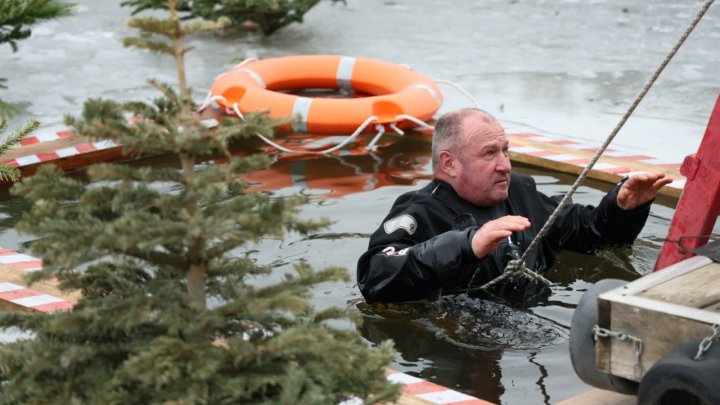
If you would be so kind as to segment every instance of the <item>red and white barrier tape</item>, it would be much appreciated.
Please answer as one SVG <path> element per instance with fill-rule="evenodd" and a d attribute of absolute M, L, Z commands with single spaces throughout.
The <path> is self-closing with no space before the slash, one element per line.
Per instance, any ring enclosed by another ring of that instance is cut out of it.
<path fill-rule="evenodd" d="M 0 300 L 38 311 L 47 313 L 72 309 L 73 303 L 65 299 L 37 291 L 27 287 L 10 282 L 0 280 Z M 8 249 L 0 248 L 0 264 L 12 270 L 17 270 L 23 272 L 42 270 L 42 260 L 20 253 Z"/>

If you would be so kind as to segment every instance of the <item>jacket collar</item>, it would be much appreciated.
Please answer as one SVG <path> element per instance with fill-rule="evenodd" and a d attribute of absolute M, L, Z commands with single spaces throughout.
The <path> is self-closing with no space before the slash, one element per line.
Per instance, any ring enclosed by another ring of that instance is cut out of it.
<path fill-rule="evenodd" d="M 463 199 L 459 196 L 450 184 L 442 180 L 434 179 L 431 184 L 432 190 L 431 188 L 432 197 L 439 201 L 456 215 L 469 212 L 473 212 L 479 208 Z"/>

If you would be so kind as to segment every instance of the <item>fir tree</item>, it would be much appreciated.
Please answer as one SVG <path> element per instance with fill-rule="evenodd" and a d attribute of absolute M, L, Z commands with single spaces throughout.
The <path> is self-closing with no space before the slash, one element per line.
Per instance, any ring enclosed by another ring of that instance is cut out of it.
<path fill-rule="evenodd" d="M 123 144 L 127 153 L 161 153 L 178 155 L 181 169 L 99 164 L 88 169 L 89 184 L 63 175 L 51 166 L 43 166 L 37 174 L 14 187 L 14 191 L 33 202 L 18 229 L 40 236 L 31 249 L 45 261 L 43 271 L 31 274 L 32 281 L 56 276 L 62 289 L 82 291 L 82 297 L 71 311 L 53 314 L 17 313 L 0 316 L 0 327 L 13 326 L 32 333 L 35 337 L 0 346 L 0 403 L 44 404 L 51 403 L 212 403 L 334 404 L 354 395 L 369 403 L 395 399 L 398 389 L 386 380 L 383 369 L 393 357 L 390 343 L 370 348 L 355 330 L 331 327 L 328 320 L 349 318 L 346 311 L 336 308 L 317 312 L 309 303 L 310 287 L 320 282 L 348 278 L 344 270 L 333 268 L 317 272 L 300 262 L 295 273 L 268 287 L 253 285 L 253 277 L 269 274 L 270 269 L 255 264 L 250 256 L 229 255 L 266 236 L 281 236 L 284 231 L 309 232 L 324 224 L 320 221 L 304 220 L 297 217 L 303 198 L 274 199 L 266 194 L 249 193 L 241 176 L 269 163 L 267 156 L 231 157 L 229 146 L 257 132 L 270 137 L 273 123 L 260 115 L 247 114 L 246 121 L 224 120 L 219 128 L 207 130 L 194 113 L 190 94 L 178 66 L 180 93 L 167 85 L 151 82 L 162 94 L 153 103 L 87 100 L 82 116 L 66 120 L 79 133 L 99 140 L 110 139 Z M 137 19 L 131 23 L 150 36 L 160 34 L 173 40 L 168 49 L 159 42 L 128 42 L 172 54 L 180 65 L 183 35 L 193 29 L 180 24 L 173 0 L 169 0 L 169 20 Z M 220 154 L 229 157 L 226 165 L 203 164 L 203 160 Z"/>
<path fill-rule="evenodd" d="M 15 53 L 18 49 L 17 41 L 25 39 L 31 35 L 31 30 L 27 27 L 41 21 L 70 15 L 72 11 L 72 7 L 70 4 L 56 0 L 0 0 L 0 45 L 8 43 Z M 0 100 L 0 115 L 16 112 L 14 108 Z M 0 89 L 5 88 L 6 79 L 0 78 Z"/>
<path fill-rule="evenodd" d="M 302 23 L 304 15 L 320 2 L 319 0 L 185 0 L 180 0 L 177 5 L 180 10 L 189 12 L 189 17 L 199 17 L 213 20 L 222 17 L 228 18 L 234 28 L 242 27 L 249 22 L 255 24 L 265 35 L 269 35 L 286 26 L 293 23 Z M 168 9 L 165 0 L 125 0 L 122 5 L 133 8 L 133 14 L 150 9 Z M 333 3 L 340 2 L 345 3 L 345 0 L 332 0 Z"/>

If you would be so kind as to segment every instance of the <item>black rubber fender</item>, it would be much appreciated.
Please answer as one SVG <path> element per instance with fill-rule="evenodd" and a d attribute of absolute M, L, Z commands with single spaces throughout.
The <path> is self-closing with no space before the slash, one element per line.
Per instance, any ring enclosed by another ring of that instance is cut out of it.
<path fill-rule="evenodd" d="M 594 387 L 626 394 L 636 394 L 638 387 L 638 383 L 621 377 L 598 371 L 596 367 L 596 354 L 593 328 L 597 322 L 597 298 L 600 294 L 618 287 L 627 283 L 626 281 L 617 279 L 604 279 L 599 281 L 584 293 L 573 315 L 570 332 L 569 347 L 571 362 L 578 377 L 584 382 Z"/>
<path fill-rule="evenodd" d="M 656 363 L 646 374 L 641 382 L 638 394 L 638 403 L 643 405 L 680 404 L 684 405 L 703 404 L 711 405 L 720 403 L 720 342 L 716 340 L 704 353 L 698 361 L 694 360 L 700 340 L 696 340 L 679 346 Z"/>

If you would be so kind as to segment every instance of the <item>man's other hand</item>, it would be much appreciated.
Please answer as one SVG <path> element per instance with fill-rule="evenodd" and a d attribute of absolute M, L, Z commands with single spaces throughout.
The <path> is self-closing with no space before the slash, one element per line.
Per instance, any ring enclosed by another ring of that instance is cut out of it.
<path fill-rule="evenodd" d="M 617 203 L 619 207 L 625 210 L 633 209 L 653 200 L 660 189 L 664 186 L 672 182 L 672 179 L 666 178 L 665 174 L 661 173 L 640 173 L 632 176 L 625 181 L 618 192 L 617 197 Z"/>
<path fill-rule="evenodd" d="M 472 240 L 472 246 L 473 252 L 477 258 L 484 258 L 488 253 L 494 252 L 500 242 L 513 234 L 511 232 L 520 232 L 530 227 L 530 222 L 527 218 L 520 216 L 505 216 L 485 223 L 475 234 Z"/>

